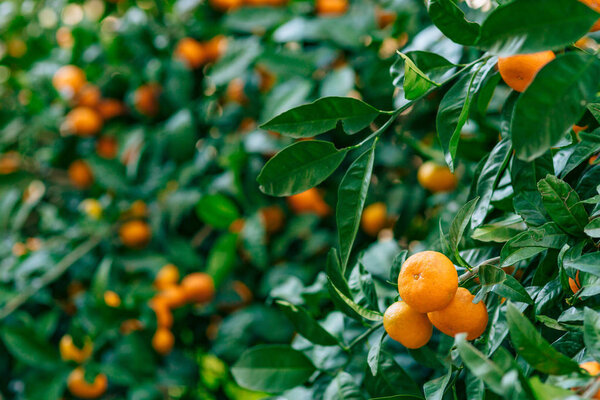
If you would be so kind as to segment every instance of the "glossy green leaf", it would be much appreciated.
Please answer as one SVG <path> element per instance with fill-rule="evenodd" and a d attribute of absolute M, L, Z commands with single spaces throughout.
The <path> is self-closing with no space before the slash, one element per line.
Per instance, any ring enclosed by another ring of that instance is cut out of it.
<path fill-rule="evenodd" d="M 378 372 L 376 376 L 366 373 L 364 385 L 371 396 L 376 397 L 390 396 L 392 398 L 423 399 L 422 394 L 420 389 L 411 377 L 401 366 L 396 363 L 392 354 L 382 350 L 380 355 Z M 398 396 L 407 396 L 405 397 L 396 397 Z"/>
<path fill-rule="evenodd" d="M 566 268 L 571 268 L 585 272 L 600 276 L 600 252 L 591 252 L 579 256 L 573 257 L 564 257 L 563 261 L 563 266 Z"/>
<path fill-rule="evenodd" d="M 563 178 L 581 164 L 588 161 L 592 155 L 600 151 L 600 129 L 596 129 L 593 133 L 581 132 L 579 134 L 580 142 L 576 144 L 574 149 L 567 161 L 559 176 Z"/>
<path fill-rule="evenodd" d="M 600 313 L 595 311 L 590 308 L 586 307 L 584 310 L 584 342 L 586 346 L 586 350 L 596 361 L 600 361 Z"/>
<path fill-rule="evenodd" d="M 448 91 L 441 100 L 436 118 L 436 127 L 438 134 L 444 153 L 446 162 L 452 171 L 455 167 L 454 163 L 458 147 L 461 131 L 468 118 L 471 103 L 475 95 L 480 89 L 487 75 L 496 64 L 496 59 L 492 57 L 485 61 L 477 63 L 472 67 L 469 73 L 463 75 Z"/>
<path fill-rule="evenodd" d="M 406 91 L 407 86 L 410 87 L 413 85 L 405 83 L 407 79 L 419 84 L 416 87 L 427 86 L 429 90 L 436 86 L 433 82 L 439 84 L 443 84 L 447 82 L 456 66 L 442 56 L 435 53 L 423 51 L 410 51 L 403 54 L 404 57 L 400 56 L 392 66 L 390 70 L 393 80 L 393 85 Z M 416 92 L 410 95 L 415 98 L 419 97 L 420 95 L 415 96 Z M 422 82 L 423 78 L 430 83 Z M 408 95 L 405 92 L 405 98 L 409 99 Z M 407 69 L 407 64 L 412 67 Z M 411 77 L 406 76 L 411 74 Z"/>
<path fill-rule="evenodd" d="M 479 34 L 480 26 L 476 23 L 466 20 L 464 13 L 456 4 L 453 0 L 429 0 L 428 5 L 428 13 L 433 22 L 440 31 L 453 42 L 467 46 L 474 45 Z"/>
<path fill-rule="evenodd" d="M 369 342 L 369 351 L 367 357 L 367 363 L 370 369 L 371 374 L 374 376 L 378 375 L 379 361 L 381 352 L 383 344 L 383 340 L 386 335 L 385 329 L 380 329 L 372 335 L 372 338 Z"/>
<path fill-rule="evenodd" d="M 537 0 L 518 0 L 502 4 L 488 15 L 481 27 L 481 33 L 475 45 L 492 53 L 505 56 L 520 53 L 532 53 L 547 50 L 560 49 L 575 42 L 586 34 L 593 24 L 600 16 L 582 3 L 570 0 L 546 0 L 542 8 Z"/>
<path fill-rule="evenodd" d="M 429 78 L 425 72 L 421 71 L 415 63 L 406 55 L 398 51 L 398 55 L 404 60 L 404 81 L 403 86 L 405 99 L 413 100 L 418 98 L 427 92 L 431 88 L 435 86 L 440 86 L 440 84 Z"/>
<path fill-rule="evenodd" d="M 578 195 L 567 183 L 552 175 L 548 175 L 546 178 L 538 182 L 538 188 L 542 196 L 543 203 L 546 210 L 554 222 L 556 222 L 564 231 L 573 235 L 581 235 L 588 220 L 588 216 L 583 204 L 580 203 L 580 199 Z"/>
<path fill-rule="evenodd" d="M 297 142 L 287 147 L 278 153 L 266 163 L 257 179 L 260 185 L 260 189 L 266 194 L 276 196 L 288 196 L 305 191 L 317 185 L 326 179 L 342 162 L 348 150 L 337 150 L 333 144 L 329 142 L 312 140 Z"/>
<path fill-rule="evenodd" d="M 357 383 L 356 379 L 350 374 L 342 371 L 337 374 L 327 387 L 323 396 L 323 400 L 363 400 L 365 399 L 360 388 Z"/>
<path fill-rule="evenodd" d="M 0 332 L 1 338 L 9 353 L 22 362 L 31 367 L 49 370 L 56 368 L 62 362 L 55 346 L 52 346 L 33 329 L 25 325 L 17 326 L 6 325 Z"/>
<path fill-rule="evenodd" d="M 493 286 L 491 290 L 502 297 L 515 301 L 524 303 L 529 304 L 535 303 L 527 291 L 523 286 L 517 279 L 510 275 L 506 275 L 505 279 L 502 283 Z"/>
<path fill-rule="evenodd" d="M 375 321 L 383 321 L 383 316 L 380 312 L 367 309 L 361 306 L 355 302 L 349 297 L 342 293 L 333 283 L 329 278 L 329 283 L 335 294 L 338 297 L 349 307 L 355 312 L 363 318 L 368 320 Z"/>
<path fill-rule="evenodd" d="M 472 345 L 466 341 L 466 334 L 458 334 L 455 340 L 458 352 L 463 362 L 467 367 L 471 373 L 483 381 L 491 390 L 500 395 L 503 395 L 502 379 L 505 372 L 497 365 L 478 350 Z"/>
<path fill-rule="evenodd" d="M 511 340 L 518 354 L 530 364 L 535 369 L 543 373 L 554 375 L 562 375 L 578 371 L 579 367 L 577 363 L 556 350 L 544 339 L 532 323 L 509 302 L 507 309 L 507 319 Z"/>
<path fill-rule="evenodd" d="M 488 213 L 492 196 L 501 176 L 509 161 L 512 152 L 511 141 L 507 138 L 503 138 L 492 150 L 484 165 L 481 173 L 477 181 L 476 192 L 480 199 L 475 209 L 471 218 L 471 227 L 472 229 L 481 225 Z"/>
<path fill-rule="evenodd" d="M 593 100 L 600 85 L 600 62 L 596 57 L 580 53 L 570 53 L 559 56 L 548 64 L 537 74 L 535 79 L 520 97 L 516 104 L 511 126 L 511 136 L 516 156 L 523 160 L 530 161 L 542 155 L 562 139 L 571 128 L 577 122 L 584 111 L 587 103 Z"/>
<path fill-rule="evenodd" d="M 593 238 L 600 238 L 600 218 L 593 218 L 584 228 L 584 233 Z"/>
<path fill-rule="evenodd" d="M 575 396 L 572 391 L 548 384 L 540 381 L 539 377 L 535 376 L 529 380 L 531 390 L 535 396 L 536 400 L 575 400 L 581 398 Z"/>
<path fill-rule="evenodd" d="M 291 137 L 298 138 L 315 136 L 333 129 L 341 122 L 346 132 L 350 134 L 357 133 L 368 126 L 382 112 L 359 100 L 348 97 L 326 97 L 309 104 L 302 105 L 282 113 L 262 125 L 263 129 L 272 130 Z"/>
<path fill-rule="evenodd" d="M 345 270 L 360 223 L 361 217 L 371 178 L 373 167 L 375 148 L 375 143 L 370 149 L 366 151 L 355 160 L 349 168 L 343 178 L 339 186 L 338 193 L 338 201 L 336 209 L 336 219 L 338 230 L 338 237 L 340 248 L 340 254 L 342 266 L 342 270 Z"/>
<path fill-rule="evenodd" d="M 294 325 L 298 333 L 313 343 L 324 346 L 332 346 L 339 345 L 339 341 L 326 330 L 309 314 L 307 310 L 300 306 L 297 306 L 285 301 L 277 301 L 277 304 Z"/>
<path fill-rule="evenodd" d="M 231 233 L 220 236 L 212 247 L 208 256 L 206 270 L 207 273 L 212 276 L 216 287 L 218 287 L 229 274 L 236 264 L 237 260 L 236 248 L 238 235 Z"/>
<path fill-rule="evenodd" d="M 238 385 L 248 389 L 276 393 L 289 389 L 302 384 L 312 375 L 315 369 L 312 363 L 303 353 L 285 345 L 260 345 L 245 351 L 230 370 Z"/>
<path fill-rule="evenodd" d="M 445 374 L 426 382 L 423 386 L 424 395 L 426 400 L 442 400 L 447 389 L 449 383 L 452 376 L 452 369 L 450 368 Z"/>
<path fill-rule="evenodd" d="M 478 197 L 471 200 L 461 207 L 454 217 L 449 230 L 449 243 L 456 258 L 461 261 L 458 249 L 465 230 L 476 208 L 479 199 Z"/>
<path fill-rule="evenodd" d="M 362 321 L 362 316 L 352 308 L 338 295 L 336 290 L 338 290 L 349 299 L 352 295 L 348 283 L 344 275 L 344 272 L 341 267 L 337 250 L 333 248 L 328 252 L 326 267 L 326 272 L 328 279 L 331 284 L 326 285 L 333 302 L 338 309 L 348 316 L 358 321 Z"/>
<path fill-rule="evenodd" d="M 493 242 L 502 243 L 506 242 L 518 234 L 526 230 L 527 226 L 519 215 L 510 214 L 504 219 L 489 222 L 489 224 L 482 225 L 473 231 L 472 237 L 473 239 L 485 242 Z"/>
<path fill-rule="evenodd" d="M 227 229 L 233 221 L 241 217 L 236 203 L 228 197 L 222 194 L 211 194 L 201 197 L 196 207 L 196 212 L 198 216 L 205 224 L 210 225 L 218 229 Z"/>
<path fill-rule="evenodd" d="M 501 266 L 507 266 L 512 265 L 519 261 L 529 258 L 547 249 L 561 249 L 565 243 L 569 242 L 569 236 L 564 233 L 555 223 L 547 223 L 540 227 L 536 228 L 532 228 L 516 236 L 506 243 L 501 252 L 501 257 L 502 261 Z"/>

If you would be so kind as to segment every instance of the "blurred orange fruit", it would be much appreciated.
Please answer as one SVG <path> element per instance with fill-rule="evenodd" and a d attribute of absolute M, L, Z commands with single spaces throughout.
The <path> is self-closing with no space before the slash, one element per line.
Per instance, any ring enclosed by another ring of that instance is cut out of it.
<path fill-rule="evenodd" d="M 434 251 L 424 251 L 415 254 L 410 257 L 403 263 L 398 279 L 398 289 L 401 299 L 418 312 L 425 313 L 442 309 L 448 306 L 452 300 L 456 292 L 458 285 L 458 275 L 452 262 L 444 254 Z"/>
<path fill-rule="evenodd" d="M 86 83 L 87 81 L 85 74 L 79 67 L 72 65 L 67 65 L 58 69 L 55 73 L 52 79 L 52 83 L 56 90 L 64 94 L 69 98 L 73 98 Z"/>
<path fill-rule="evenodd" d="M 126 246 L 132 248 L 140 248 L 144 247 L 149 243 L 152 234 L 150 226 L 146 222 L 139 220 L 134 220 L 123 223 L 119 230 L 120 241 Z"/>
<path fill-rule="evenodd" d="M 204 43 L 205 54 L 207 61 L 213 62 L 220 58 L 226 51 L 227 47 L 227 38 L 223 35 L 217 35 Z"/>
<path fill-rule="evenodd" d="M 345 14 L 348 8 L 348 0 L 315 0 L 315 7 L 317 15 L 330 16 L 336 16 L 340 15 Z"/>
<path fill-rule="evenodd" d="M 243 4 L 243 0 L 209 0 L 209 3 L 211 6 L 213 8 L 220 11 L 228 11 L 236 9 L 242 6 Z"/>
<path fill-rule="evenodd" d="M 83 160 L 74 160 L 70 165 L 68 169 L 68 173 L 70 181 L 76 188 L 81 189 L 87 189 L 92 185 L 94 181 L 94 177 L 91 169 L 87 163 Z"/>
<path fill-rule="evenodd" d="M 103 296 L 105 304 L 110 307 L 116 308 L 120 306 L 121 305 L 121 301 L 120 297 L 116 292 L 108 290 L 109 291 L 105 291 L 104 296 Z"/>
<path fill-rule="evenodd" d="M 498 58 L 498 68 L 501 76 L 506 84 L 516 91 L 523 92 L 531 83 L 537 74 L 544 66 L 555 58 L 555 54 L 551 51 L 537 52 L 539 53 L 523 54 Z"/>
<path fill-rule="evenodd" d="M 178 285 L 172 285 L 167 287 L 163 290 L 155 297 L 157 302 L 157 306 L 162 305 L 170 309 L 178 308 L 186 304 L 187 300 L 188 302 L 187 294 L 183 287 Z"/>
<path fill-rule="evenodd" d="M 101 129 L 103 124 L 103 120 L 98 112 L 91 108 L 81 106 L 83 107 L 77 107 L 70 111 L 66 116 L 64 125 L 66 130 L 71 133 L 81 136 L 92 136 L 98 133 Z"/>
<path fill-rule="evenodd" d="M 90 84 L 85 84 L 80 90 L 77 94 L 75 100 L 77 106 L 95 108 L 99 103 L 101 98 L 101 94 L 100 90 L 96 85 Z"/>
<path fill-rule="evenodd" d="M 265 230 L 267 234 L 271 234 L 281 230 L 284 224 L 285 215 L 282 209 L 277 205 L 271 205 L 273 206 L 264 207 L 260 209 L 260 213 L 264 224 Z"/>
<path fill-rule="evenodd" d="M 243 80 L 239 77 L 231 80 L 228 84 L 226 90 L 225 96 L 228 101 L 236 103 L 242 105 L 247 103 L 248 99 L 244 92 L 244 88 L 245 84 Z"/>
<path fill-rule="evenodd" d="M 112 99 L 101 99 L 97 105 L 96 108 L 98 112 L 104 120 L 108 120 L 122 115 L 126 113 L 126 108 L 124 104 L 120 101 L 116 99 Z"/>
<path fill-rule="evenodd" d="M 117 156 L 118 150 L 118 143 L 117 139 L 113 136 L 103 136 L 97 139 L 96 146 L 96 153 L 101 157 L 107 159 L 113 159 Z"/>
<path fill-rule="evenodd" d="M 85 361 L 92 355 L 93 349 L 93 345 L 90 339 L 86 338 L 82 348 L 79 348 L 75 345 L 71 336 L 67 334 L 62 337 L 59 343 L 59 349 L 62 359 L 66 361 L 74 361 L 81 364 Z"/>
<path fill-rule="evenodd" d="M 85 372 L 82 367 L 78 367 L 69 374 L 67 381 L 67 386 L 70 392 L 75 396 L 84 399 L 93 399 L 101 397 L 106 391 L 108 384 L 107 376 L 101 373 L 95 376 L 93 383 L 85 380 Z"/>
<path fill-rule="evenodd" d="M 180 40 L 177 44 L 174 53 L 175 58 L 181 61 L 189 67 L 194 69 L 199 67 L 206 61 L 206 57 L 204 48 L 203 44 L 196 40 L 189 37 L 187 37 Z"/>
<path fill-rule="evenodd" d="M 196 273 L 191 273 L 184 277 L 180 284 L 188 301 L 199 303 L 208 303 L 214 298 L 215 292 L 215 285 L 212 276 L 202 272 L 194 272 Z"/>
<path fill-rule="evenodd" d="M 156 331 L 152 339 L 152 345 L 155 351 L 160 354 L 163 355 L 170 353 L 174 345 L 174 336 L 171 331 L 167 328 L 159 327 Z"/>
<path fill-rule="evenodd" d="M 19 154 L 15 151 L 10 151 L 0 155 L 0 175 L 10 174 L 16 172 L 19 168 L 21 162 L 21 158 Z"/>
<path fill-rule="evenodd" d="M 447 335 L 453 337 L 459 333 L 467 333 L 467 340 L 474 340 L 483 334 L 487 326 L 488 318 L 488 313 L 485 304 L 481 301 L 475 304 L 472 302 L 475 296 L 470 293 L 468 289 L 460 287 L 451 301 L 445 308 L 427 314 L 429 319 L 436 328 Z"/>
<path fill-rule="evenodd" d="M 385 330 L 390 337 L 410 349 L 415 349 L 423 346 L 428 343 L 432 335 L 433 327 L 426 314 L 419 313 L 403 301 L 398 301 L 389 306 L 384 313 L 383 322 Z"/>
<path fill-rule="evenodd" d="M 305 191 L 288 197 L 287 200 L 290 207 L 296 214 L 313 213 L 322 217 L 327 215 L 331 212 L 331 208 L 323 199 L 320 192 L 316 188 L 312 188 Z"/>
<path fill-rule="evenodd" d="M 385 203 L 381 202 L 376 202 L 366 207 L 363 212 L 361 218 L 361 226 L 364 232 L 371 236 L 375 236 L 386 226 L 387 222 L 387 209 Z"/>
<path fill-rule="evenodd" d="M 138 87 L 134 93 L 134 98 L 133 100 L 135 109 L 141 114 L 150 117 L 155 116 L 159 110 L 159 98 L 162 90 L 159 84 L 151 83 Z"/>
<path fill-rule="evenodd" d="M 154 282 L 154 286 L 159 290 L 164 290 L 169 287 L 177 284 L 179 280 L 180 276 L 178 268 L 172 264 L 166 264 L 159 270 L 155 278 Z"/>
<path fill-rule="evenodd" d="M 458 182 L 457 178 L 450 170 L 447 166 L 440 165 L 432 161 L 427 161 L 420 166 L 417 174 L 417 178 L 422 187 L 429 190 L 434 193 L 453 191 L 456 187 Z"/>

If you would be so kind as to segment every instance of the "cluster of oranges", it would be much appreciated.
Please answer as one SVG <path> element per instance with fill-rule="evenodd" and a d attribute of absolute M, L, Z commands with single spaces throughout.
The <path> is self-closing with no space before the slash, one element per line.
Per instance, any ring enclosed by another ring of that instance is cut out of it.
<path fill-rule="evenodd" d="M 487 327 L 488 317 L 487 308 L 483 302 L 473 303 L 474 296 L 466 288 L 458 287 L 458 275 L 452 262 L 443 254 L 433 251 L 424 251 L 413 255 L 406 260 L 402 266 L 398 279 L 398 289 L 401 300 L 389 306 L 384 315 L 384 327 L 389 336 L 408 348 L 418 348 L 424 346 L 431 338 L 434 326 L 443 333 L 452 337 L 460 333 L 467 333 L 467 340 L 473 340 L 481 336 Z"/>
<path fill-rule="evenodd" d="M 102 373 L 97 374 L 92 382 L 88 382 L 85 377 L 85 371 L 83 367 L 77 366 L 69 375 L 67 381 L 67 386 L 69 390 L 74 396 L 85 399 L 93 399 L 98 398 L 105 393 L 108 385 L 108 381 L 106 375 Z M 93 353 L 93 345 L 90 339 L 86 338 L 81 348 L 77 347 L 71 336 L 67 334 L 62 337 L 59 343 L 59 349 L 62 359 L 66 361 L 71 361 L 80 364 L 84 363 Z"/>
<path fill-rule="evenodd" d="M 237 9 L 243 6 L 269 6 L 273 7 L 280 6 L 287 4 L 288 0 L 210 0 L 209 2 L 212 8 L 219 11 L 223 12 L 230 11 Z"/>
<path fill-rule="evenodd" d="M 173 320 L 172 310 L 183 306 L 190 303 L 201 304 L 205 304 L 211 301 L 215 294 L 215 286 L 212 277 L 206 273 L 198 272 L 187 274 L 179 283 L 180 275 L 178 268 L 172 264 L 167 264 L 161 268 L 155 278 L 154 284 L 158 292 L 150 301 L 150 305 L 156 315 L 157 329 L 152 340 L 152 345 L 156 352 L 163 355 L 167 354 L 172 350 L 175 340 L 173 333 L 171 331 Z"/>

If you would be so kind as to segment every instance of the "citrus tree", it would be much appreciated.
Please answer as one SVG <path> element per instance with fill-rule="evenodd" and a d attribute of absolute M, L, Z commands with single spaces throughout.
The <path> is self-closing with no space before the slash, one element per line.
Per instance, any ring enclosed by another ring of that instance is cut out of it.
<path fill-rule="evenodd" d="M 257 180 L 263 192 L 277 197 L 309 192 L 341 168 L 335 212 L 339 244 L 331 249 L 316 281 L 302 290 L 300 299 L 273 298 L 299 333 L 290 345 L 261 345 L 244 352 L 231 370 L 238 383 L 252 389 L 278 393 L 285 399 L 507 398 L 546 399 L 595 397 L 600 389 L 598 339 L 600 328 L 598 309 L 598 169 L 594 154 L 599 151 L 597 96 L 600 80 L 595 42 L 585 35 L 597 27 L 596 5 L 568 0 L 535 1 L 525 0 L 482 4 L 476 9 L 449 1 L 429 0 L 426 10 L 435 27 L 426 28 L 401 52 L 391 70 L 395 91 L 393 109 L 346 97 L 324 97 L 281 113 L 261 126 L 299 140 L 268 160 Z M 316 285 L 328 293 L 331 303 L 316 308 L 310 297 Z M 366 247 L 356 240 L 361 224 L 365 233 L 379 233 L 379 239 Z M 404 159 L 401 164 L 385 165 L 393 151 Z M 389 215 L 398 217 L 392 232 L 385 230 Z"/>

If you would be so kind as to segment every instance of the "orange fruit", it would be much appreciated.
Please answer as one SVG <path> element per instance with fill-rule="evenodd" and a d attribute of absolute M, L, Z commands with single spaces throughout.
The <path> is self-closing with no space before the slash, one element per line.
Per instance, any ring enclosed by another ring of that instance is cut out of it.
<path fill-rule="evenodd" d="M 379 7 L 376 7 L 375 12 L 377 23 L 380 29 L 382 29 L 394 23 L 397 17 L 395 13 L 391 11 L 385 10 Z"/>
<path fill-rule="evenodd" d="M 443 309 L 449 305 L 455 295 L 458 285 L 458 275 L 452 262 L 444 254 L 434 251 L 425 251 L 414 254 L 403 263 L 398 279 L 398 289 L 401 299 L 407 303 L 412 308 L 421 313 L 426 313 Z"/>
<path fill-rule="evenodd" d="M 171 286 L 175 285 L 178 283 L 180 276 L 178 268 L 172 264 L 166 264 L 159 270 L 155 278 L 154 282 L 154 286 L 159 290 L 164 290 Z"/>
<path fill-rule="evenodd" d="M 265 229 L 265 230 L 269 235 L 278 231 L 283 227 L 284 223 L 285 216 L 283 211 L 277 204 L 272 206 L 264 207 L 260 209 L 260 212 Z"/>
<path fill-rule="evenodd" d="M 427 161 L 420 166 L 417 173 L 417 178 L 422 187 L 429 190 L 434 193 L 443 192 L 448 192 L 453 191 L 456 187 L 458 182 L 457 178 L 450 170 L 447 166 L 438 164 L 432 161 Z"/>
<path fill-rule="evenodd" d="M 79 136 L 92 136 L 98 133 L 101 129 L 103 124 L 103 120 L 98 112 L 91 108 L 81 106 L 83 107 L 77 107 L 70 111 L 66 116 L 64 126 L 67 131 Z"/>
<path fill-rule="evenodd" d="M 204 43 L 205 54 L 207 61 L 213 62 L 220 58 L 226 51 L 227 47 L 227 38 L 223 35 L 217 35 Z"/>
<path fill-rule="evenodd" d="M 345 14 L 348 8 L 348 0 L 316 0 L 315 7 L 317 15 L 331 16 L 335 16 Z"/>
<path fill-rule="evenodd" d="M 71 336 L 67 334 L 62 337 L 59 343 L 59 349 L 62 359 L 66 361 L 74 361 L 81 364 L 85 361 L 92 355 L 93 349 L 93 345 L 90 339 L 87 337 L 82 348 L 79 348 L 75 345 Z"/>
<path fill-rule="evenodd" d="M 98 398 L 105 393 L 108 385 L 107 376 L 101 373 L 95 376 L 93 383 L 85 380 L 85 372 L 82 367 L 78 367 L 70 373 L 67 379 L 67 386 L 70 392 L 75 396 L 84 399 L 93 399 Z"/>
<path fill-rule="evenodd" d="M 121 242 L 126 246 L 132 248 L 140 248 L 144 247 L 149 243 L 152 234 L 150 226 L 146 222 L 139 220 L 133 220 L 125 223 L 120 227 L 119 234 Z"/>
<path fill-rule="evenodd" d="M 180 40 L 177 44 L 174 53 L 175 58 L 181 61 L 185 64 L 190 68 L 194 69 L 199 67 L 206 61 L 204 46 L 198 41 L 192 38 L 187 37 Z"/>
<path fill-rule="evenodd" d="M 53 86 L 58 91 L 70 98 L 74 97 L 85 84 L 87 81 L 85 74 L 79 67 L 72 65 L 67 65 L 58 69 L 55 73 L 52 79 Z"/>
<path fill-rule="evenodd" d="M 315 188 L 311 188 L 306 191 L 293 195 L 287 198 L 288 203 L 290 207 L 296 214 L 313 213 L 323 217 L 329 214 L 331 210 L 328 204 L 323 199 L 320 192 Z"/>
<path fill-rule="evenodd" d="M 154 302 L 153 309 L 155 313 L 156 317 L 157 325 L 158 327 L 171 328 L 173 323 L 173 315 L 171 309 L 165 306 L 160 302 Z"/>
<path fill-rule="evenodd" d="M 156 352 L 163 355 L 170 353 L 174 345 L 174 336 L 171 331 L 167 328 L 159 327 L 156 331 L 152 339 L 152 345 Z"/>
<path fill-rule="evenodd" d="M 245 84 L 243 80 L 239 77 L 231 80 L 227 86 L 225 96 L 228 101 L 236 103 L 242 105 L 247 103 L 248 99 L 244 92 L 244 88 Z"/>
<path fill-rule="evenodd" d="M 134 106 L 139 113 L 149 117 L 155 116 L 159 110 L 159 99 L 162 88 L 157 84 L 152 83 L 143 85 L 136 89 L 133 100 Z"/>
<path fill-rule="evenodd" d="M 577 270 L 575 277 L 575 279 L 574 279 L 570 277 L 568 279 L 568 283 L 570 288 L 574 294 L 578 292 L 580 290 L 581 286 L 579 275 L 579 270 Z"/>
<path fill-rule="evenodd" d="M 586 371 L 589 375 L 594 376 L 594 377 L 599 375 L 600 373 L 600 363 L 599 363 L 595 361 L 589 361 L 579 364 L 579 367 Z M 595 399 L 600 399 L 600 391 L 599 391 L 594 394 L 592 398 Z M 578 388 L 573 388 L 573 390 L 580 389 Z"/>
<path fill-rule="evenodd" d="M 94 177 L 91 169 L 87 163 L 83 160 L 74 160 L 70 165 L 68 169 L 68 175 L 71 182 L 76 188 L 80 189 L 84 189 L 88 188 L 92 185 L 94 181 Z"/>
<path fill-rule="evenodd" d="M 598 0 L 580 0 L 581 2 L 585 4 L 593 10 L 597 12 L 600 12 L 600 1 Z M 599 18 L 590 29 L 590 32 L 594 32 L 600 30 L 600 20 Z"/>
<path fill-rule="evenodd" d="M 96 153 L 101 157 L 108 159 L 113 159 L 117 156 L 118 150 L 118 143 L 117 139 L 113 136 L 103 136 L 97 139 L 96 146 Z"/>
<path fill-rule="evenodd" d="M 386 226 L 387 222 L 387 210 L 386 205 L 382 202 L 376 202 L 366 207 L 363 212 L 361 218 L 361 226 L 364 232 L 372 236 L 376 236 L 379 232 L 382 229 Z"/>
<path fill-rule="evenodd" d="M 141 200 L 135 200 L 128 211 L 128 213 L 133 217 L 141 218 L 144 217 L 148 214 L 148 210 L 147 206 L 145 202 Z"/>
<path fill-rule="evenodd" d="M 101 99 L 97 105 L 96 108 L 98 112 L 104 120 L 108 120 L 124 114 L 125 114 L 126 110 L 125 105 L 121 101 L 114 99 Z"/>
<path fill-rule="evenodd" d="M 209 3 L 211 6 L 213 8 L 220 11 L 228 11 L 236 9 L 242 6 L 243 4 L 243 0 L 209 0 Z"/>
<path fill-rule="evenodd" d="M 93 108 L 98 105 L 101 98 L 101 94 L 100 90 L 96 85 L 90 84 L 85 84 L 80 90 L 77 95 L 75 99 L 77 106 L 84 107 L 89 107 Z"/>
<path fill-rule="evenodd" d="M 537 52 L 539 53 L 523 54 L 498 58 L 498 67 L 501 77 L 508 86 L 519 92 L 523 92 L 531 83 L 534 79 L 536 75 L 544 66 L 555 58 L 555 54 L 551 51 Z"/>
<path fill-rule="evenodd" d="M 187 300 L 187 294 L 182 286 L 175 285 L 171 285 L 166 288 L 159 293 L 156 297 L 158 306 L 163 305 L 170 309 L 178 308 L 186 304 Z"/>
<path fill-rule="evenodd" d="M 389 306 L 384 313 L 383 322 L 384 327 L 389 336 L 406 347 L 412 349 L 419 348 L 428 343 L 432 335 L 433 327 L 426 314 L 419 313 L 403 301 L 398 301 Z"/>
<path fill-rule="evenodd" d="M 268 68 L 263 65 L 258 64 L 255 68 L 259 78 L 259 90 L 261 93 L 265 93 L 269 91 L 275 84 L 277 79 L 276 75 L 271 72 Z"/>
<path fill-rule="evenodd" d="M 238 218 L 231 222 L 231 223 L 228 228 L 228 230 L 232 233 L 237 233 L 237 234 L 241 233 L 245 225 L 245 220 L 242 218 Z"/>
<path fill-rule="evenodd" d="M 429 319 L 436 328 L 447 335 L 453 337 L 459 333 L 467 333 L 467 340 L 473 340 L 481 336 L 487 327 L 488 317 L 488 313 L 485 304 L 481 301 L 475 304 L 472 302 L 475 296 L 470 293 L 468 289 L 460 287 L 452 300 L 446 307 L 440 310 L 427 313 Z"/>
<path fill-rule="evenodd" d="M 19 168 L 21 159 L 20 154 L 15 151 L 10 151 L 0 155 L 0 175 L 10 174 L 16 172 Z"/>
<path fill-rule="evenodd" d="M 6 44 L 6 51 L 8 55 L 14 58 L 21 58 L 27 51 L 27 45 L 22 39 L 18 38 L 11 38 Z"/>
<path fill-rule="evenodd" d="M 110 307 L 116 308 L 120 306 L 121 305 L 121 301 L 120 297 L 116 292 L 108 290 L 109 291 L 105 291 L 104 296 L 103 296 L 105 304 Z"/>
<path fill-rule="evenodd" d="M 196 273 L 191 273 L 184 277 L 181 283 L 183 290 L 188 301 L 199 303 L 208 303 L 214 298 L 215 292 L 215 285 L 212 276 L 202 272 L 194 272 Z"/>

